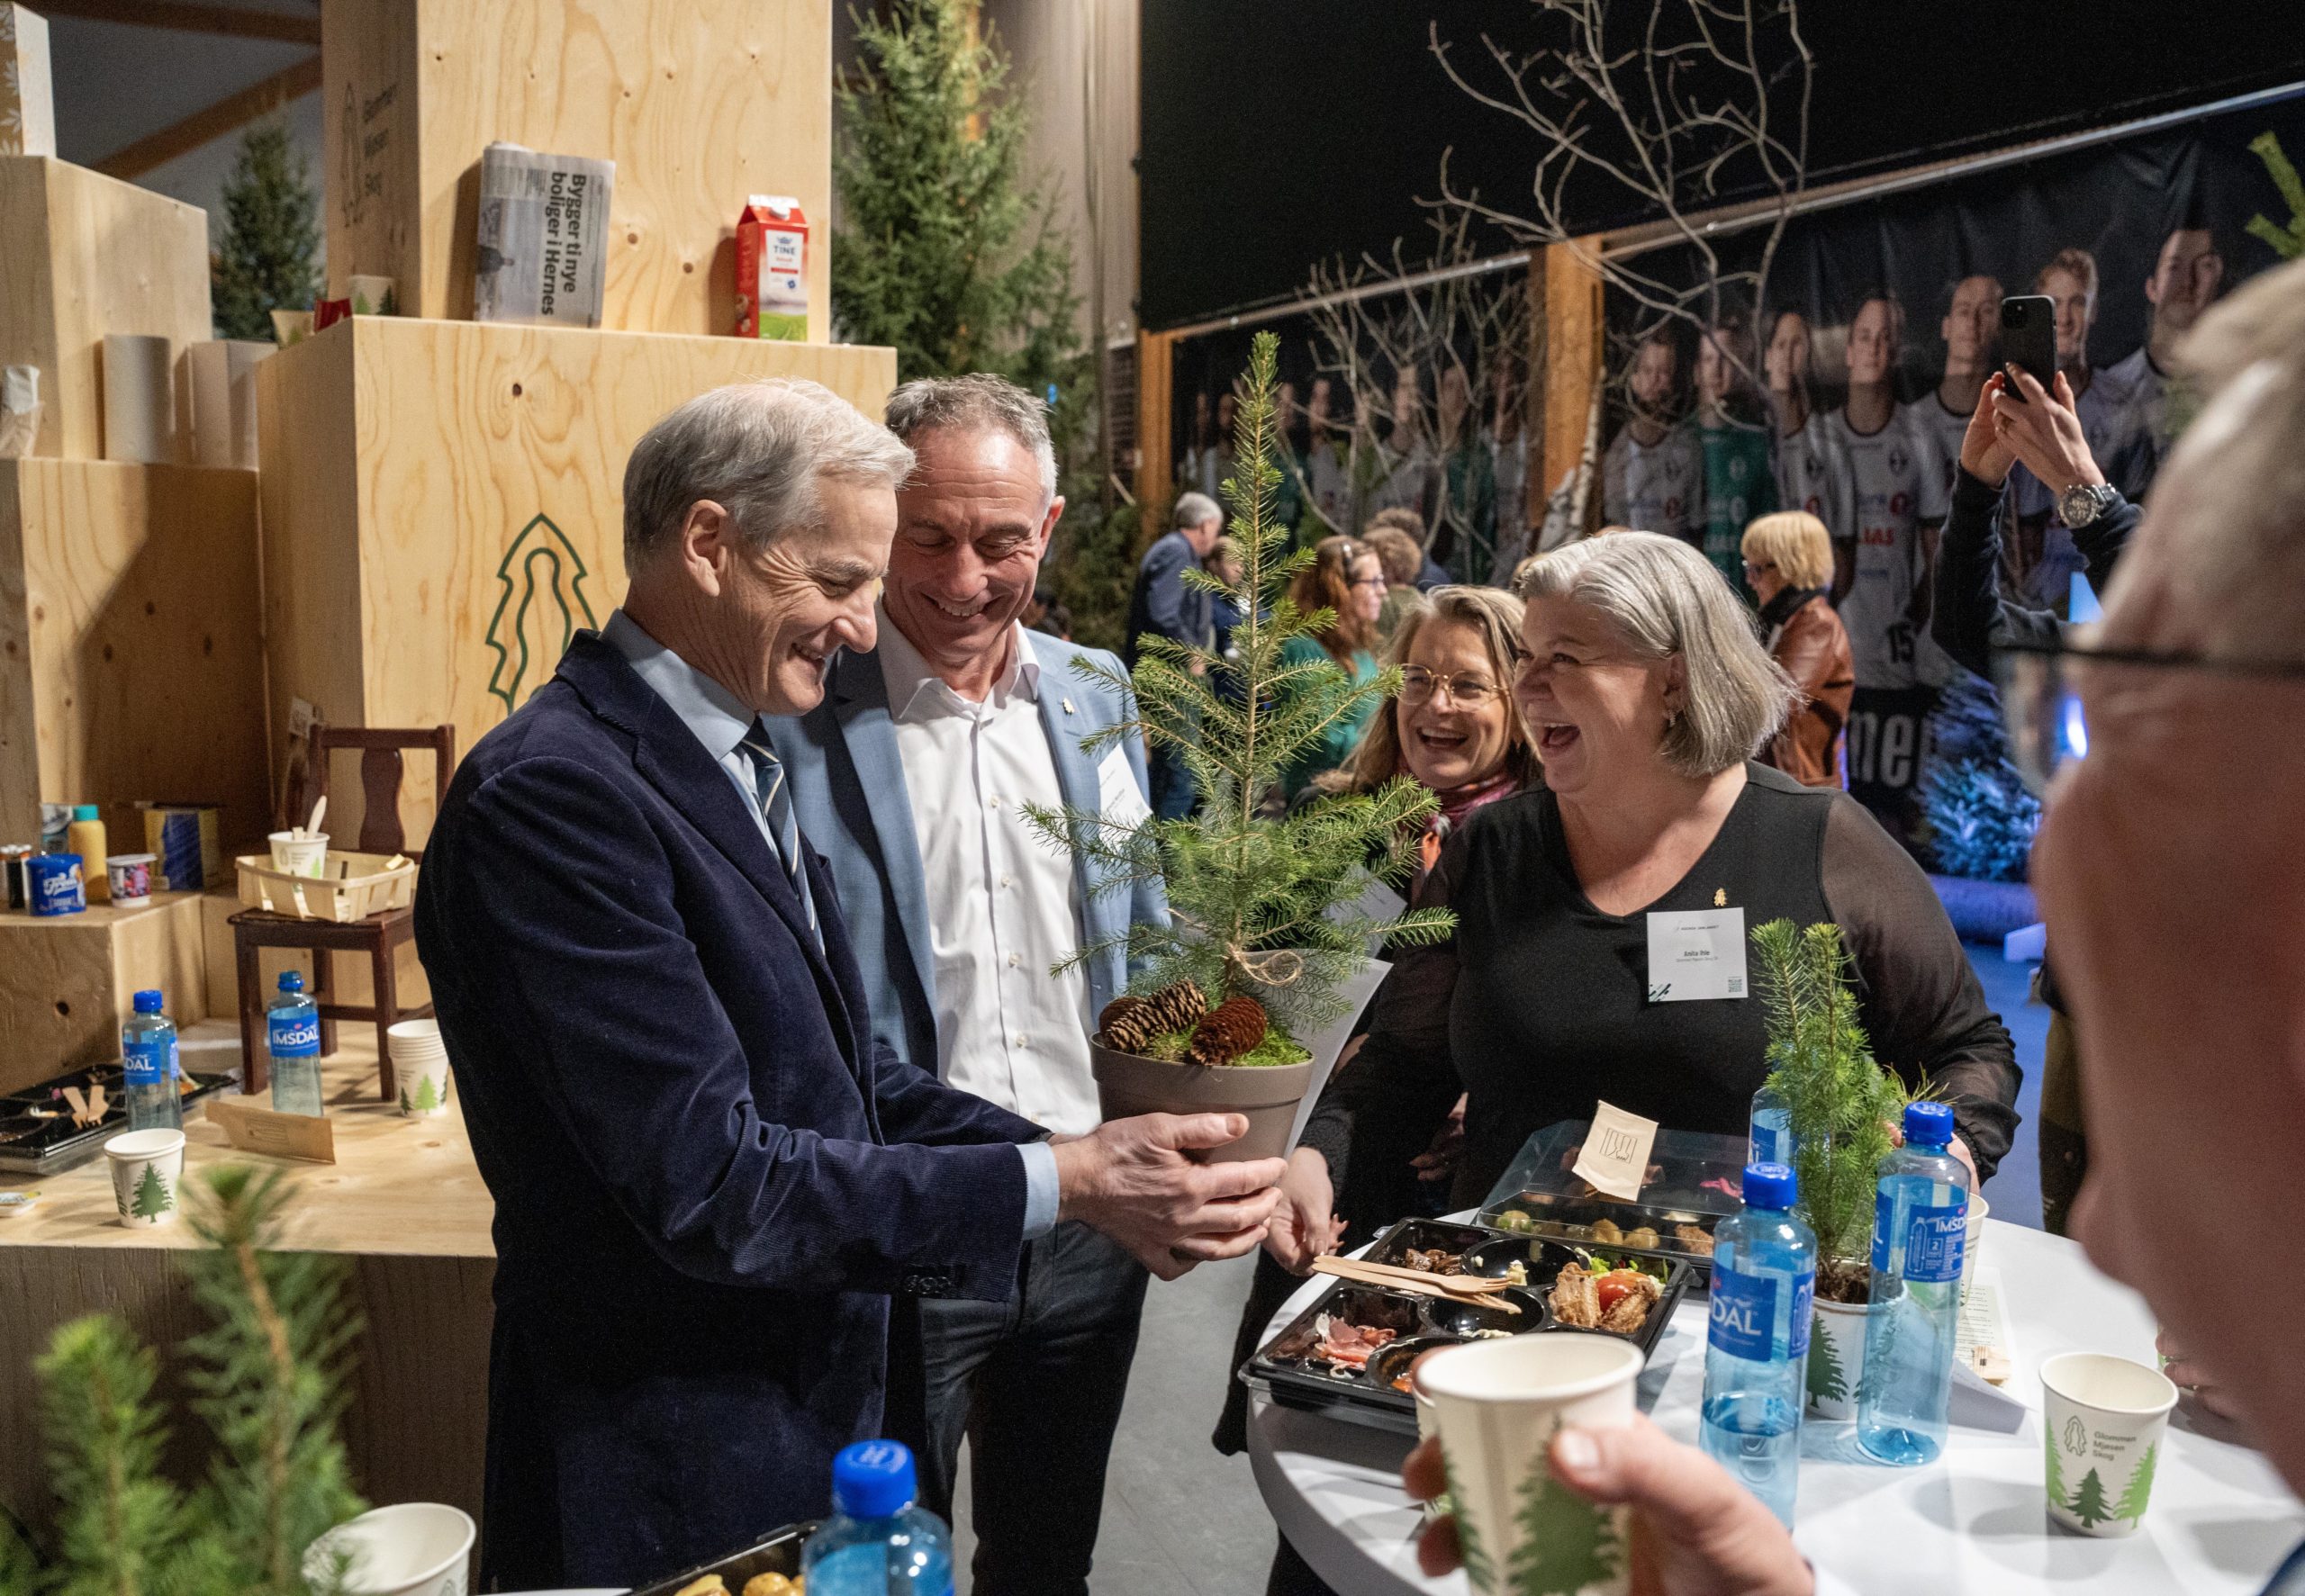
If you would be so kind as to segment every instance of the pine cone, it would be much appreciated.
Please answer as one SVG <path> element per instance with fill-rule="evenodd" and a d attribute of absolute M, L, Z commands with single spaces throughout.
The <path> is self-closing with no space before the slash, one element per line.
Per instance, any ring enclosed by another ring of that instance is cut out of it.
<path fill-rule="evenodd" d="M 1154 1037 L 1189 1027 L 1206 1010 L 1206 1001 L 1195 984 L 1188 981 L 1174 984 L 1143 999 L 1122 998 L 1108 1005 L 1099 1021 L 1103 1045 L 1120 1052 L 1141 1054 Z"/>
<path fill-rule="evenodd" d="M 1248 996 L 1234 996 L 1200 1019 L 1193 1031 L 1189 1052 L 1193 1063 L 1207 1066 L 1228 1065 L 1258 1047 L 1265 1038 L 1268 1023 L 1267 1014 L 1260 1004 Z"/>

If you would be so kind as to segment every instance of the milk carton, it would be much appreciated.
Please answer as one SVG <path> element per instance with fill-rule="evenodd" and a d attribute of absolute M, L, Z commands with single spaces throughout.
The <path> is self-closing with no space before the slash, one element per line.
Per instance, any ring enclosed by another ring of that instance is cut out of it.
<path fill-rule="evenodd" d="M 753 195 L 741 213 L 737 227 L 738 336 L 789 341 L 805 341 L 808 336 L 809 293 L 806 278 L 809 225 L 798 200 L 790 196 Z"/>

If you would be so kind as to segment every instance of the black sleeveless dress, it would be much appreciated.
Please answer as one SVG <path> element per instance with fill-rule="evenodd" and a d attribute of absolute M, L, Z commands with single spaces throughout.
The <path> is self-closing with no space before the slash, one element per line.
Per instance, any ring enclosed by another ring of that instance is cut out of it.
<path fill-rule="evenodd" d="M 1748 931 L 1771 919 L 1839 922 L 1853 953 L 1861 1014 L 1877 1058 L 1910 1080 L 1931 1079 L 1952 1099 L 1962 1135 L 1987 1175 L 2011 1142 L 2018 1076 L 2009 1035 L 1991 1011 L 1938 899 L 1912 861 L 1845 792 L 1809 788 L 1757 762 L 1714 840 L 1684 878 L 1656 901 L 1628 915 L 1604 915 L 1585 897 L 1570 860 L 1557 798 L 1541 789 L 1487 807 L 1451 840 L 1419 902 L 1450 904 L 1460 918 L 1453 942 L 1399 954 L 1360 1059 L 1335 1078 L 1306 1140 L 1331 1155 L 1348 1149 L 1340 1211 L 1375 1224 L 1402 1211 L 1401 1167 L 1423 1150 L 1460 1092 L 1467 1095 L 1466 1155 L 1455 1194 L 1461 1204 L 1480 1201 L 1532 1133 L 1560 1121 L 1589 1118 L 1599 1098 L 1675 1129 L 1737 1135 L 1746 1132 L 1751 1096 L 1765 1078 L 1766 1010 L 1758 998 L 1655 1003 L 1649 999 L 1648 914 L 1739 907 Z"/>

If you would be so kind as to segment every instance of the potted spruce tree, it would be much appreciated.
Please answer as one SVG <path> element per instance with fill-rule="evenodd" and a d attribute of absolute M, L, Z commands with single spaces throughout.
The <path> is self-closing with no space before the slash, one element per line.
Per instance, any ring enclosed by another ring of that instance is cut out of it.
<path fill-rule="evenodd" d="M 1285 555 L 1290 529 L 1277 522 L 1274 406 L 1277 337 L 1256 337 L 1236 409 L 1236 476 L 1224 484 L 1243 570 L 1235 586 L 1193 569 L 1184 578 L 1198 591 L 1229 598 L 1242 618 L 1231 631 L 1232 654 L 1144 636 L 1134 677 L 1098 671 L 1137 704 L 1137 716 L 1083 744 L 1094 755 L 1128 735 L 1180 753 L 1203 795 L 1198 813 L 1184 820 L 1125 819 L 1094 811 L 1034 809 L 1030 816 L 1050 845 L 1081 852 L 1105 866 L 1107 891 L 1163 879 L 1171 917 L 1081 949 L 1076 963 L 1124 943 L 1135 978 L 1099 1017 L 1091 1055 L 1105 1114 L 1240 1112 L 1252 1123 L 1247 1137 L 1208 1156 L 1222 1159 L 1279 1156 L 1313 1072 L 1305 1041 L 1344 1011 L 1338 986 L 1359 969 L 1374 938 L 1412 943 L 1438 940 L 1454 923 L 1446 911 L 1418 911 L 1378 921 L 1349 906 L 1364 892 L 1368 870 L 1397 885 L 1408 878 L 1416 834 L 1435 800 L 1408 778 L 1281 814 L 1277 797 L 1282 771 L 1331 725 L 1397 690 L 1397 672 L 1358 685 L 1331 660 L 1287 663 L 1282 645 L 1332 623 L 1329 610 L 1300 611 L 1285 592 L 1313 554 Z"/>
<path fill-rule="evenodd" d="M 1869 1303 L 1869 1269 L 1879 1163 L 1892 1151 L 1904 1107 L 1912 1096 L 1894 1076 L 1876 1064 L 1859 1021 L 1840 930 L 1830 922 L 1800 928 L 1783 918 L 1762 924 L 1750 933 L 1759 963 L 1757 987 L 1769 1012 L 1768 1086 L 1786 1105 L 1803 1215 L 1816 1232 L 1818 1262 L 1808 1378 L 1812 1411 L 1825 1419 L 1851 1416 L 1861 1376 Z"/>

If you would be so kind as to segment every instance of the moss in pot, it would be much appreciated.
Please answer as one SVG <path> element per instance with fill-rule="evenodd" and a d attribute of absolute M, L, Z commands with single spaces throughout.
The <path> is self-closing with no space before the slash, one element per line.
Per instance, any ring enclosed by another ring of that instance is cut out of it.
<path fill-rule="evenodd" d="M 1817 1234 L 1816 1317 L 1810 1356 L 1809 1391 L 1813 1411 L 1829 1419 L 1850 1416 L 1861 1378 L 1878 1167 L 1895 1144 L 1895 1129 L 1912 1094 L 1876 1061 L 1860 1023 L 1840 930 L 1830 922 L 1800 928 L 1782 918 L 1756 927 L 1750 934 L 1758 966 L 1756 987 L 1768 1011 L 1767 1085 L 1785 1104 L 1799 1186 L 1799 1212 Z"/>
<path fill-rule="evenodd" d="M 1239 614 L 1227 654 L 1145 635 L 1133 674 L 1075 660 L 1125 695 L 1135 715 L 1082 744 L 1094 758 L 1133 735 L 1182 760 L 1203 798 L 1197 814 L 1176 821 L 1105 810 L 1028 808 L 1028 816 L 1049 845 L 1081 855 L 1102 892 L 1123 892 L 1150 879 L 1164 881 L 1171 915 L 1081 948 L 1073 964 L 1123 948 L 1134 975 L 1128 993 L 1101 1015 L 1091 1054 L 1107 1118 L 1149 1111 L 1247 1113 L 1252 1135 L 1208 1156 L 1235 1159 L 1279 1155 L 1313 1071 L 1305 1041 L 1345 1012 L 1338 987 L 1360 969 L 1373 940 L 1430 943 L 1454 924 L 1447 911 L 1417 911 L 1379 921 L 1352 908 L 1371 874 L 1397 886 L 1406 881 L 1433 796 L 1405 776 L 1369 793 L 1340 794 L 1287 813 L 1279 801 L 1282 773 L 1335 725 L 1397 690 L 1397 672 L 1358 682 L 1328 656 L 1293 664 L 1282 656 L 1287 641 L 1325 630 L 1335 618 L 1329 610 L 1300 611 L 1286 594 L 1291 579 L 1314 559 L 1311 550 L 1286 554 L 1289 532 L 1275 519 L 1274 396 L 1278 339 L 1266 333 L 1255 338 L 1236 407 L 1235 476 L 1224 484 L 1242 569 L 1234 584 L 1189 565 L 1182 579 L 1198 591 L 1228 600 Z M 1151 1024 L 1136 1011 L 1129 1004 L 1162 1005 Z"/>

